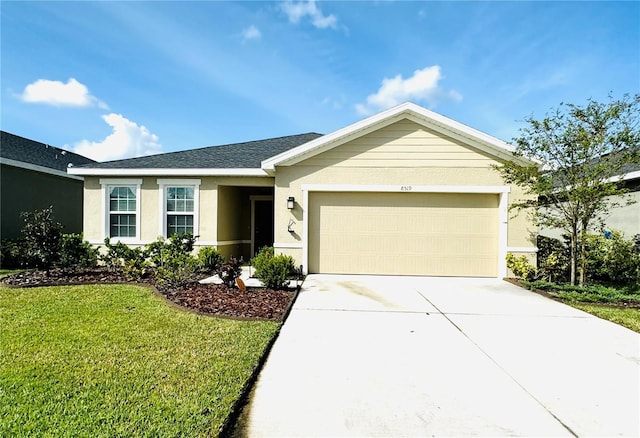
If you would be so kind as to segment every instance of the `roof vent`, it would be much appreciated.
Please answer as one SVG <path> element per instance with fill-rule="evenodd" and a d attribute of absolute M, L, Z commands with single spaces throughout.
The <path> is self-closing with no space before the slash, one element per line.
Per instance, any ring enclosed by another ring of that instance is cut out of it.
<path fill-rule="evenodd" d="M 62 150 L 61 153 L 63 156 L 67 154 L 67 151 L 66 150 Z"/>
<path fill-rule="evenodd" d="M 73 167 L 73 163 L 68 163 L 67 167 L 69 168 Z"/>

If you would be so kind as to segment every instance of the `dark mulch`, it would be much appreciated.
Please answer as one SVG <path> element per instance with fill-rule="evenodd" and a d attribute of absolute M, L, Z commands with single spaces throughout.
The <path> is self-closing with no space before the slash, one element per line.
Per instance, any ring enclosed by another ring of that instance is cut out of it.
<path fill-rule="evenodd" d="M 180 307 L 199 313 L 235 318 L 252 319 L 283 320 L 295 296 L 295 292 L 290 290 L 275 290 L 264 288 L 248 288 L 244 293 L 236 288 L 230 288 L 224 285 L 192 283 L 183 288 L 172 290 L 157 290 L 163 296 Z M 128 283 L 129 281 L 122 273 L 105 269 L 95 269 L 78 272 L 66 272 L 61 270 L 41 271 L 28 271 L 7 276 L 0 279 L 1 283 L 14 287 L 31 287 L 61 285 L 94 284 L 109 284 Z M 138 282 L 155 286 L 152 277 L 147 277 Z"/>

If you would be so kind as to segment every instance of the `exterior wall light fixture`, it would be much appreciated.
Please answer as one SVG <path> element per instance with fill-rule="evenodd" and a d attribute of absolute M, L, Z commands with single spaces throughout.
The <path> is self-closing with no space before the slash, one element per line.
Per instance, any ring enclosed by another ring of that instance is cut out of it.
<path fill-rule="evenodd" d="M 295 205 L 295 198 L 293 197 L 288 197 L 287 200 L 287 209 L 291 210 L 294 209 Z"/>

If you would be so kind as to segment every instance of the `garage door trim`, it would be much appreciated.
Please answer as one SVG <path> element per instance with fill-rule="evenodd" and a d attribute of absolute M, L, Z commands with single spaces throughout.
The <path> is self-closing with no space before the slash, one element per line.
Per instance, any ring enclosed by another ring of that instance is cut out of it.
<path fill-rule="evenodd" d="M 421 193 L 462 193 L 499 194 L 498 233 L 498 258 L 497 263 L 498 269 L 497 278 L 504 278 L 507 274 L 506 262 L 507 246 L 508 212 L 508 195 L 510 191 L 510 186 L 456 186 L 448 185 L 438 186 L 416 185 L 409 184 L 401 185 L 345 185 L 323 184 L 301 184 L 303 196 L 303 272 L 308 274 L 309 252 L 309 192 L 374 192 Z"/>

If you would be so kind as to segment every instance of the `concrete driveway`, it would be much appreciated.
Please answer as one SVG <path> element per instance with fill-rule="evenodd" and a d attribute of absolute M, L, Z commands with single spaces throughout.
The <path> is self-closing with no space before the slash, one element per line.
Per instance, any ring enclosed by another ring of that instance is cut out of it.
<path fill-rule="evenodd" d="M 236 436 L 296 436 L 589 436 L 640 435 L 640 334 L 495 279 L 310 275 L 306 280 L 298 299 L 273 348 L 239 422 Z"/>

